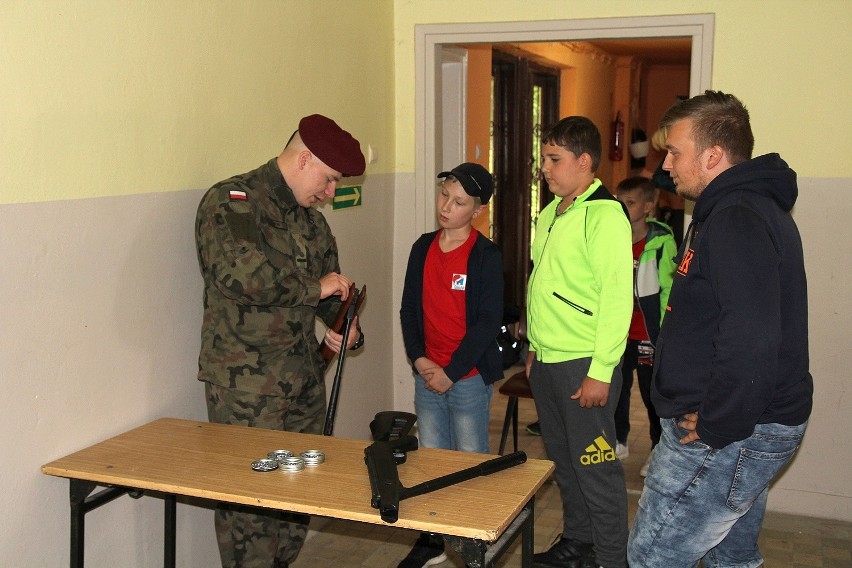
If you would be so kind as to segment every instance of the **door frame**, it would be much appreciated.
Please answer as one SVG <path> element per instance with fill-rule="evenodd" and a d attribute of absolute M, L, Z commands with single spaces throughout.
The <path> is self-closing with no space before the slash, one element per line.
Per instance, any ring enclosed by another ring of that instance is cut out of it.
<path fill-rule="evenodd" d="M 440 161 L 435 150 L 441 148 L 441 126 L 437 121 L 440 116 L 442 48 L 447 45 L 514 42 L 551 42 L 605 39 L 691 37 L 692 41 L 690 72 L 690 97 L 711 88 L 713 41 L 715 19 L 714 14 L 691 14 L 683 15 L 491 23 L 425 24 L 415 26 L 415 179 L 414 198 L 416 235 L 436 229 L 433 181 Z"/>
<path fill-rule="evenodd" d="M 440 129 L 440 133 L 436 133 L 437 137 L 441 142 L 440 146 L 436 148 L 435 155 L 442 157 L 436 166 L 440 171 L 448 170 L 465 161 L 465 149 L 467 134 L 467 69 L 468 63 L 467 50 L 453 46 L 444 46 L 441 50 L 441 86 L 435 90 L 442 94 L 436 101 L 440 108 L 441 123 L 435 126 Z"/>

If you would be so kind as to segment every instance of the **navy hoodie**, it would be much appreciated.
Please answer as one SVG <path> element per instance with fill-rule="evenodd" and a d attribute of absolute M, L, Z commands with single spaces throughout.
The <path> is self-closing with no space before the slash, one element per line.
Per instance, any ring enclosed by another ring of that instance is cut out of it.
<path fill-rule="evenodd" d="M 795 173 L 777 154 L 769 154 L 735 165 L 713 179 L 696 201 L 691 225 L 675 260 L 678 265 L 657 346 L 652 395 L 653 404 L 660 417 L 671 418 L 698 411 L 699 417 L 697 431 L 702 441 L 717 449 L 750 436 L 758 423 L 803 424 L 811 414 L 813 382 L 809 371 L 807 289 L 800 235 L 790 213 L 798 195 Z"/>

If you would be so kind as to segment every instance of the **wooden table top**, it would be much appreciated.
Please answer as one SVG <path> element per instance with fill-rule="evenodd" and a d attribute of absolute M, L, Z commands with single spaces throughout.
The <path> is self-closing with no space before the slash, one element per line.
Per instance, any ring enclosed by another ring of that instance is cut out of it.
<path fill-rule="evenodd" d="M 363 453 L 370 441 L 302 434 L 169 418 L 162 418 L 44 465 L 42 471 L 49 475 L 227 502 L 245 504 L 377 524 L 386 524 L 371 506 L 371 490 Z M 501 535 L 554 469 L 551 461 L 530 459 L 526 463 L 486 476 L 478 477 L 447 488 L 400 501 L 399 519 L 393 526 L 493 542 Z M 422 448 L 408 453 L 407 462 L 398 467 L 401 483 L 407 487 L 479 464 L 494 456 L 454 451 Z M 296 472 L 255 472 L 250 464 L 275 449 L 287 449 L 297 454 L 310 448 L 325 452 L 325 463 Z"/>

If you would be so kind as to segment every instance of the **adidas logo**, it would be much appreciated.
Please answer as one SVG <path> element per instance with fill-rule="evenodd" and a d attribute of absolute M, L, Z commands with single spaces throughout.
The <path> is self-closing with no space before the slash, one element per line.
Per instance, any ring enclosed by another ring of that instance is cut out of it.
<path fill-rule="evenodd" d="M 585 450 L 586 454 L 580 457 L 580 461 L 582 465 L 592 465 L 602 463 L 606 461 L 616 461 L 615 451 L 601 435 L 594 440 L 593 444 L 587 446 Z"/>

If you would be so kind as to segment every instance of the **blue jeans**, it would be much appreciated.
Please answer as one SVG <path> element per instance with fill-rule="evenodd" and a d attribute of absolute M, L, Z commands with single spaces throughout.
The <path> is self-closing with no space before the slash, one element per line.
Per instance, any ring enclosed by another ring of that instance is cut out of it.
<path fill-rule="evenodd" d="M 764 562 L 756 544 L 763 520 L 770 482 L 793 456 L 801 442 L 807 423 L 796 426 L 776 424 L 758 424 L 750 437 L 719 449 L 713 449 L 699 440 L 683 446 L 678 440 L 688 433 L 677 425 L 678 419 L 662 419 L 662 438 L 654 451 L 628 545 L 628 560 L 631 568 L 694 568 L 702 558 L 705 568 L 756 568 Z"/>
<path fill-rule="evenodd" d="M 418 422 L 419 443 L 423 447 L 447 449 L 483 453 L 488 453 L 488 428 L 492 385 L 485 385 L 480 374 L 457 381 L 445 394 L 438 394 L 426 389 L 424 379 L 419 375 L 415 375 L 415 405 Z"/>

